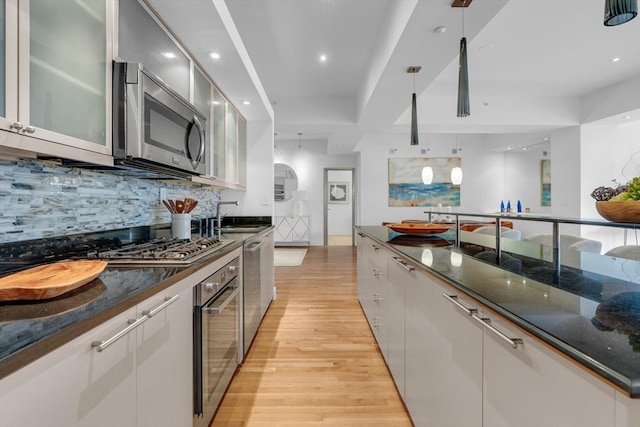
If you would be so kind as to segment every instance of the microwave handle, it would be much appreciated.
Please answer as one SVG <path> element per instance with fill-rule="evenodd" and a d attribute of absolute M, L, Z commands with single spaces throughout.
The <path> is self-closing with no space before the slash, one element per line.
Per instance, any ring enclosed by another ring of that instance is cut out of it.
<path fill-rule="evenodd" d="M 202 160 L 204 156 L 205 146 L 205 139 L 204 130 L 198 118 L 194 114 L 193 119 L 193 124 L 197 129 L 199 136 L 200 144 L 197 156 L 191 160 L 193 166 L 195 169 Z"/>

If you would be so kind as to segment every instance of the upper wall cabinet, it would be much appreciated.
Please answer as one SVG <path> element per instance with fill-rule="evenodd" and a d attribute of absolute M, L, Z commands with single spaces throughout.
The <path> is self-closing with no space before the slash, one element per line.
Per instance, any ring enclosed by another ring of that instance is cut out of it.
<path fill-rule="evenodd" d="M 170 87 L 185 99 L 190 99 L 190 69 L 191 63 L 190 59 L 179 46 L 177 42 L 172 39 L 154 19 L 151 14 L 136 0 L 119 1 L 118 12 L 118 49 L 117 56 L 121 61 L 142 63 L 146 69 L 161 79 Z"/>
<path fill-rule="evenodd" d="M 111 99 L 111 62 L 110 39 L 113 20 L 111 0 L 0 0 L 4 30 L 2 34 L 2 65 L 0 98 L 3 104 L 0 108 L 0 129 L 30 138 L 0 138 L 3 144 L 30 151 L 53 155 L 59 153 L 82 160 L 82 154 L 69 156 L 70 147 L 104 155 L 111 155 L 111 139 L 109 107 Z M 87 155 L 87 159 L 100 163 L 109 157 L 97 161 L 98 156 Z"/>
<path fill-rule="evenodd" d="M 246 121 L 215 87 L 214 89 L 213 98 L 213 159 L 211 163 L 213 167 L 211 174 L 226 187 L 243 190 L 246 186 Z"/>

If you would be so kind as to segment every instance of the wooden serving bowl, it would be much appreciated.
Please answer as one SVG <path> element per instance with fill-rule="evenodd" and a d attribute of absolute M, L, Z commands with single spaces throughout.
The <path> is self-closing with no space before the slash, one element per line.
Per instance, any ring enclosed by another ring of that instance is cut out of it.
<path fill-rule="evenodd" d="M 631 223 L 640 223 L 640 201 L 628 201 L 624 202 L 610 201 L 596 201 L 596 208 L 599 214 L 605 219 L 612 222 Z"/>

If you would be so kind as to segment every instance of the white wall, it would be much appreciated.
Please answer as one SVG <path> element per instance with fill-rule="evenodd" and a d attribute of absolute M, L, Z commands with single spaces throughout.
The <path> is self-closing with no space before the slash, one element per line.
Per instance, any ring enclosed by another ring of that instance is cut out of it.
<path fill-rule="evenodd" d="M 580 161 L 582 165 L 581 181 L 582 185 L 581 198 L 581 207 L 582 217 L 589 218 L 601 219 L 595 207 L 595 201 L 590 195 L 593 190 L 600 186 L 614 186 L 613 179 L 622 184 L 636 176 L 640 176 L 640 119 L 623 125 L 590 124 L 582 126 Z M 603 253 L 612 248 L 624 244 L 624 231 L 620 229 L 606 229 L 591 227 L 583 227 L 582 234 L 586 237 L 592 238 L 603 242 Z M 635 234 L 628 234 L 627 244 L 639 244 L 638 240 Z"/>
<path fill-rule="evenodd" d="M 324 168 L 356 168 L 357 155 L 327 155 L 326 150 L 326 144 L 321 141 L 306 140 L 301 142 L 301 149 L 298 141 L 277 141 L 275 145 L 274 156 L 271 168 L 273 168 L 273 163 L 283 163 L 292 167 L 298 176 L 298 190 L 307 191 L 310 216 L 310 245 L 320 246 L 324 244 L 323 215 L 323 192 Z M 294 214 L 295 204 L 292 199 L 291 201 L 276 202 L 274 208 L 274 216 L 284 216 Z"/>
<path fill-rule="evenodd" d="M 420 135 L 420 146 L 410 146 L 408 134 L 368 135 L 358 146 L 360 150 L 360 166 L 358 178 L 360 193 L 360 208 L 356 223 L 360 225 L 380 225 L 383 221 L 392 222 L 399 222 L 406 219 L 426 219 L 427 207 L 389 207 L 388 198 L 388 158 L 441 157 L 454 157 L 451 150 L 456 147 L 456 136 L 451 134 L 438 134 Z M 464 177 L 461 186 L 461 206 L 452 208 L 452 212 L 495 212 L 498 208 L 504 192 L 503 165 L 503 152 L 486 150 L 484 137 L 480 135 L 458 135 L 458 147 L 463 149 L 458 153 L 462 159 L 462 166 Z M 422 154 L 421 150 L 428 148 L 428 154 Z"/>
<path fill-rule="evenodd" d="M 231 190 L 221 190 L 221 200 L 237 200 L 241 203 L 238 207 L 225 205 L 223 214 L 237 216 L 273 216 L 273 199 L 274 177 L 273 158 L 274 154 L 273 143 L 273 123 L 269 121 L 252 121 L 247 124 L 247 191 Z"/>

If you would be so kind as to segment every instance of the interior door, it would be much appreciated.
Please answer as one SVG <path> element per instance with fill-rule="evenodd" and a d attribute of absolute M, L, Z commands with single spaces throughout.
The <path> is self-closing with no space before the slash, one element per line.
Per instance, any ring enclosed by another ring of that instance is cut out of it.
<path fill-rule="evenodd" d="M 355 210 L 354 205 L 354 168 L 325 168 L 324 171 L 324 226 L 324 244 L 331 246 L 352 246 L 354 242 L 353 237 L 353 230 Z"/>

